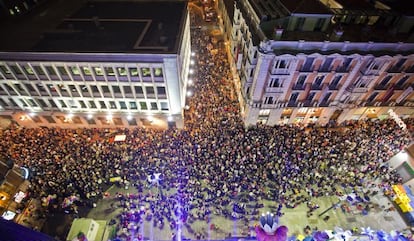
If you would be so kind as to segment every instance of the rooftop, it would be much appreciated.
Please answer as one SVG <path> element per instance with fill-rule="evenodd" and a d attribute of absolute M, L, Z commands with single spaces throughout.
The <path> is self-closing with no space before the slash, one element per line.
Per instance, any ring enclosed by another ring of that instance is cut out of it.
<path fill-rule="evenodd" d="M 37 10 L 17 21 L 4 23 L 0 25 L 8 34 L 8 38 L 0 38 L 0 51 L 69 52 L 145 53 L 170 53 L 177 52 L 180 37 L 187 10 L 186 2 L 182 1 L 96 1 L 75 0 L 53 3 Z"/>

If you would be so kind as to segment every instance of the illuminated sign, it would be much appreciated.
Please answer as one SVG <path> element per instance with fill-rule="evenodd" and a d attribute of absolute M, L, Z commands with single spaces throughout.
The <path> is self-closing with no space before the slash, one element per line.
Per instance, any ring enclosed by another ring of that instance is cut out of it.
<path fill-rule="evenodd" d="M 398 124 L 398 126 L 404 130 L 406 129 L 406 125 L 396 113 L 391 109 L 387 111 L 389 112 L 388 113 L 393 120 Z"/>

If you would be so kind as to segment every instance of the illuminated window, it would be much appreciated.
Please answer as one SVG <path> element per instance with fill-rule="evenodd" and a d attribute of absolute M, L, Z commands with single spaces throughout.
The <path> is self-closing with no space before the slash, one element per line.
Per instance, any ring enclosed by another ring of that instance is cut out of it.
<path fill-rule="evenodd" d="M 138 69 L 136 68 L 129 68 L 130 75 L 133 76 L 138 76 Z"/>
<path fill-rule="evenodd" d="M 104 74 L 102 68 L 98 67 L 95 67 L 93 68 L 96 75 L 99 76 L 103 76 Z"/>
<path fill-rule="evenodd" d="M 162 68 L 154 68 L 154 76 L 158 77 L 162 77 L 163 75 L 163 73 Z"/>
<path fill-rule="evenodd" d="M 126 69 L 122 67 L 118 67 L 117 70 L 119 75 L 122 76 L 126 76 L 127 74 Z"/>
<path fill-rule="evenodd" d="M 105 71 L 108 76 L 115 76 L 115 73 L 112 67 L 105 67 Z"/>
<path fill-rule="evenodd" d="M 70 66 L 70 70 L 73 76 L 74 75 L 78 75 L 76 76 L 80 75 L 80 72 L 78 67 L 76 66 Z"/>
<path fill-rule="evenodd" d="M 82 67 L 83 73 L 86 75 L 90 75 L 88 76 L 92 75 L 91 71 L 89 67 L 84 66 Z"/>
<path fill-rule="evenodd" d="M 149 77 L 151 74 L 150 68 L 141 68 L 141 72 L 143 77 Z"/>
<path fill-rule="evenodd" d="M 34 73 L 33 69 L 29 66 L 24 66 L 24 68 L 25 72 L 29 75 L 34 75 Z"/>

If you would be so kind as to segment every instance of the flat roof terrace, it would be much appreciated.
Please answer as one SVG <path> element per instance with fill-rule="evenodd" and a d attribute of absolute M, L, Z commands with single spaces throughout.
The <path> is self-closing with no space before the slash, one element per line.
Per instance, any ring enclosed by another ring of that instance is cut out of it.
<path fill-rule="evenodd" d="M 186 2 L 170 1 L 137 2 L 111 1 L 94 1 L 81 4 L 79 8 L 71 13 L 62 12 L 55 21 L 56 25 L 42 28 L 40 24 L 32 28 L 24 26 L 32 18 L 40 18 L 58 6 L 52 6 L 36 16 L 27 16 L 26 20 L 19 21 L 23 26 L 19 28 L 19 23 L 15 23 L 15 27 L 11 30 L 20 32 L 11 36 L 20 36 L 18 42 L 26 41 L 26 44 L 16 43 L 16 47 L 12 42 L 2 46 L 0 39 L 0 49 L 15 51 L 54 52 L 79 52 L 140 53 L 173 53 L 177 52 L 183 29 L 183 25 L 186 15 L 187 7 Z"/>

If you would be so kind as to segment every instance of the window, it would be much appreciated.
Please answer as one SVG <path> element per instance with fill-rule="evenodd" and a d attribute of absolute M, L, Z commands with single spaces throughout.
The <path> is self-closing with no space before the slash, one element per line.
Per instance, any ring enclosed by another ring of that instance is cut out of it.
<path fill-rule="evenodd" d="M 82 93 L 88 93 L 88 88 L 84 85 L 80 85 L 79 87 Z"/>
<path fill-rule="evenodd" d="M 117 70 L 119 75 L 122 76 L 126 76 L 127 74 L 127 73 L 126 69 L 122 67 L 118 67 Z"/>
<path fill-rule="evenodd" d="M 68 85 L 69 88 L 72 93 L 77 93 L 77 90 L 75 86 L 73 85 Z"/>
<path fill-rule="evenodd" d="M 130 86 L 123 86 L 123 89 L 125 94 L 129 94 L 132 93 L 132 90 Z"/>
<path fill-rule="evenodd" d="M 161 110 L 164 111 L 168 111 L 169 110 L 168 103 L 166 102 L 160 102 L 161 106 Z"/>
<path fill-rule="evenodd" d="M 331 89 L 336 89 L 342 77 L 342 75 L 338 75 L 336 76 L 335 76 L 330 85 Z"/>
<path fill-rule="evenodd" d="M 147 110 L 148 109 L 147 104 L 146 102 L 140 102 L 140 106 L 141 110 Z"/>
<path fill-rule="evenodd" d="M 269 96 L 270 97 L 265 97 L 264 105 L 265 104 L 273 104 L 273 97 Z"/>
<path fill-rule="evenodd" d="M 320 71 L 325 72 L 327 72 L 331 70 L 331 66 L 333 59 L 334 58 L 329 58 L 331 57 L 327 58 L 326 58 L 323 64 L 320 69 Z"/>
<path fill-rule="evenodd" d="M 157 77 L 162 77 L 163 75 L 163 73 L 162 68 L 154 68 L 154 76 Z"/>
<path fill-rule="evenodd" d="M 281 82 L 280 82 L 279 78 L 272 78 L 270 82 L 269 87 L 277 88 L 278 87 L 283 87 Z"/>
<path fill-rule="evenodd" d="M 37 89 L 41 92 L 46 92 L 46 90 L 42 83 L 36 83 L 36 85 Z"/>
<path fill-rule="evenodd" d="M 31 84 L 25 83 L 27 84 L 24 84 L 26 88 L 27 88 L 29 92 L 36 92 L 34 88 Z"/>
<path fill-rule="evenodd" d="M 10 67 L 15 74 L 22 75 L 23 74 L 19 67 L 15 65 L 10 65 Z"/>
<path fill-rule="evenodd" d="M 123 109 L 127 109 L 127 107 L 125 101 L 119 101 L 120 108 Z"/>
<path fill-rule="evenodd" d="M 109 87 L 105 85 L 101 86 L 103 93 L 110 93 Z"/>
<path fill-rule="evenodd" d="M 70 68 L 69 68 L 71 73 L 73 74 L 71 75 L 77 76 L 81 75 L 80 74 L 79 68 L 76 66 L 70 66 Z"/>
<path fill-rule="evenodd" d="M 330 97 L 331 97 L 332 93 L 330 92 L 326 93 L 326 94 L 323 98 L 322 102 L 327 103 L 328 102 Z"/>
<path fill-rule="evenodd" d="M 322 83 L 325 76 L 321 75 L 317 76 L 314 83 L 314 87 L 318 87 L 316 88 L 320 87 Z"/>
<path fill-rule="evenodd" d="M 45 69 L 46 67 L 46 72 L 50 75 L 57 75 L 56 71 L 55 70 L 52 66 L 46 66 Z"/>
<path fill-rule="evenodd" d="M 158 106 L 156 102 L 152 102 L 150 103 L 151 105 L 151 110 L 158 110 Z"/>
<path fill-rule="evenodd" d="M 84 101 L 80 100 L 79 99 L 79 103 L 81 107 L 82 108 L 86 109 L 87 107 Z"/>
<path fill-rule="evenodd" d="M 165 87 L 158 86 L 157 89 L 158 96 L 159 95 L 165 95 L 166 93 Z"/>
<path fill-rule="evenodd" d="M 110 108 L 113 109 L 117 109 L 117 107 L 115 103 L 115 101 L 109 101 Z"/>
<path fill-rule="evenodd" d="M 67 107 L 66 103 L 62 100 L 59 100 L 60 106 L 63 108 L 67 108 Z"/>
<path fill-rule="evenodd" d="M 58 108 L 58 107 L 53 99 L 48 99 L 49 102 L 52 107 L 57 108 Z"/>
<path fill-rule="evenodd" d="M 103 101 L 99 101 L 100 107 L 102 109 L 106 109 L 107 108 L 105 102 Z"/>
<path fill-rule="evenodd" d="M 304 84 L 306 79 L 306 75 L 302 75 L 298 77 L 297 84 L 296 85 L 300 87 L 302 87 Z"/>
<path fill-rule="evenodd" d="M 143 77 L 149 77 L 151 74 L 150 68 L 141 68 L 141 72 Z"/>
<path fill-rule="evenodd" d="M 285 69 L 289 68 L 289 62 L 286 60 L 277 60 L 274 67 L 276 69 Z"/>
<path fill-rule="evenodd" d="M 129 68 L 130 75 L 134 77 L 138 76 L 138 68 Z"/>
<path fill-rule="evenodd" d="M 315 95 L 316 95 L 316 92 L 310 92 L 308 95 L 306 100 L 311 101 L 313 100 Z"/>
<path fill-rule="evenodd" d="M 32 99 L 28 99 L 29 105 L 32 107 L 37 107 L 38 106 L 36 102 Z"/>
<path fill-rule="evenodd" d="M 57 69 L 60 74 L 60 75 L 64 75 L 67 76 L 68 74 L 68 72 L 66 70 L 63 66 L 58 66 Z"/>
<path fill-rule="evenodd" d="M 138 94 L 143 94 L 143 90 L 141 86 L 135 86 L 134 89 L 135 89 L 135 93 Z"/>
<path fill-rule="evenodd" d="M 90 87 L 93 93 L 99 93 L 99 90 L 97 86 L 95 85 L 91 85 Z"/>
<path fill-rule="evenodd" d="M 104 73 L 101 67 L 93 67 L 94 71 L 97 76 L 103 76 L 104 74 Z"/>
<path fill-rule="evenodd" d="M 305 62 L 303 66 L 302 71 L 308 72 L 312 71 L 312 66 L 315 58 L 309 57 L 308 57 Z"/>
<path fill-rule="evenodd" d="M 19 100 L 21 103 L 23 107 L 28 107 L 27 103 L 22 99 L 19 99 Z"/>
<path fill-rule="evenodd" d="M 146 88 L 146 93 L 149 94 L 154 94 L 155 92 L 154 93 L 154 88 L 152 86 L 148 86 L 144 88 Z"/>
<path fill-rule="evenodd" d="M 38 75 L 45 75 L 45 73 L 41 66 L 33 66 L 33 67 L 35 71 Z"/>
<path fill-rule="evenodd" d="M 82 69 L 84 74 L 88 76 L 91 76 L 92 74 L 90 68 L 86 66 L 83 66 Z"/>
<path fill-rule="evenodd" d="M 24 68 L 24 69 L 26 73 L 26 74 L 30 75 L 34 75 L 34 73 L 33 69 L 29 66 L 25 65 Z"/>
<path fill-rule="evenodd" d="M 374 92 L 374 94 L 373 92 L 367 100 L 368 104 L 369 103 L 371 102 L 374 101 L 378 94 L 378 92 Z"/>
<path fill-rule="evenodd" d="M 121 93 L 120 88 L 119 86 L 112 86 L 112 89 L 114 93 Z"/>
<path fill-rule="evenodd" d="M 403 87 L 406 81 L 407 81 L 409 77 L 410 76 L 406 75 L 400 79 L 397 83 L 396 86 L 399 87 Z"/>
<path fill-rule="evenodd" d="M 299 93 L 297 92 L 293 92 L 295 93 L 292 93 L 290 98 L 289 101 L 290 102 L 296 102 L 299 95 Z"/>
<path fill-rule="evenodd" d="M 391 75 L 388 75 L 385 77 L 384 78 L 380 83 L 380 86 L 384 87 L 387 86 L 392 77 Z"/>
<path fill-rule="evenodd" d="M 108 76 L 115 76 L 115 73 L 112 67 L 105 67 L 105 71 Z"/>
<path fill-rule="evenodd" d="M 89 108 L 96 109 L 97 107 L 94 101 L 93 102 L 92 100 L 88 102 L 89 106 Z"/>
<path fill-rule="evenodd" d="M 5 74 L 11 74 L 11 72 L 6 66 L 2 65 L 0 65 L 0 70 Z"/>
<path fill-rule="evenodd" d="M 132 109 L 136 110 L 137 108 L 136 102 L 129 102 L 129 106 L 131 110 Z"/>

